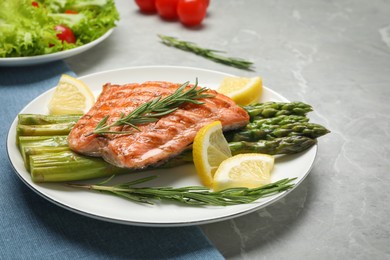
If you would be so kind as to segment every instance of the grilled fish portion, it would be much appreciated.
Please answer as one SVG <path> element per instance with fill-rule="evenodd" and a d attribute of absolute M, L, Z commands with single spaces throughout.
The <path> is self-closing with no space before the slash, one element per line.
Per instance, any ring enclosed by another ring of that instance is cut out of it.
<path fill-rule="evenodd" d="M 109 83 L 103 86 L 103 90 L 94 106 L 76 124 L 69 135 L 68 140 L 71 149 L 80 153 L 93 156 L 101 156 L 105 160 L 113 165 L 126 168 L 141 169 L 153 165 L 157 165 L 179 154 L 191 145 L 199 129 L 209 123 L 217 120 L 221 121 L 224 131 L 244 127 L 249 121 L 249 116 L 245 110 L 238 106 L 229 98 L 213 90 L 207 90 L 206 94 L 213 94 L 211 98 L 199 99 L 205 104 L 199 105 L 190 103 L 186 103 L 175 111 L 162 117 L 156 122 L 138 125 L 139 131 L 128 126 L 116 126 L 111 130 L 120 131 L 133 131 L 129 134 L 107 134 L 99 135 L 95 134 L 89 135 L 103 118 L 108 115 L 107 125 L 114 122 L 123 114 L 128 114 L 141 105 L 160 96 L 165 97 L 175 92 L 182 85 L 168 82 L 156 81 L 150 81 L 140 84 L 113 85 Z"/>

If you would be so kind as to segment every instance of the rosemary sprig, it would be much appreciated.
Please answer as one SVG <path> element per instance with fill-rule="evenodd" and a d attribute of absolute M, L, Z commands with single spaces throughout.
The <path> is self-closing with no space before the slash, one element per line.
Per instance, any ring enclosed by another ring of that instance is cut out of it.
<path fill-rule="evenodd" d="M 197 100 L 200 99 L 213 97 L 213 95 L 204 93 L 208 88 L 201 88 L 197 89 L 198 83 L 197 78 L 195 84 L 190 89 L 186 90 L 185 89 L 190 83 L 186 82 L 179 87 L 174 93 L 163 98 L 161 96 L 154 99 L 141 105 L 126 116 L 123 112 L 117 120 L 110 124 L 107 125 L 108 115 L 101 120 L 92 132 L 87 134 L 86 136 L 94 134 L 128 134 L 133 132 L 125 131 L 110 131 L 110 128 L 116 126 L 129 126 L 139 131 L 138 125 L 145 124 L 158 121 L 161 117 L 171 113 L 178 109 L 183 104 L 187 102 L 200 105 L 205 103 Z"/>
<path fill-rule="evenodd" d="M 158 35 L 161 40 L 163 44 L 177 48 L 182 50 L 187 51 L 214 61 L 220 63 L 237 68 L 246 70 L 253 71 L 253 63 L 249 61 L 239 58 L 228 57 L 220 55 L 219 53 L 223 53 L 223 51 L 216 50 L 204 48 L 200 47 L 194 43 L 186 41 L 179 40 L 174 37 L 162 35 Z"/>
<path fill-rule="evenodd" d="M 212 192 L 208 188 L 201 186 L 189 186 L 180 188 L 166 187 L 134 187 L 134 185 L 146 182 L 156 178 L 156 176 L 145 177 L 134 181 L 111 186 L 109 185 L 103 185 L 113 178 L 112 177 L 102 183 L 94 184 L 77 184 L 73 183 L 67 184 L 73 187 L 94 190 L 111 194 L 139 203 L 154 204 L 153 201 L 173 201 L 190 205 L 201 206 L 209 205 L 218 206 L 226 206 L 251 203 L 261 198 L 273 195 L 290 189 L 295 185 L 291 183 L 296 178 L 286 178 L 270 184 L 257 188 L 250 189 L 246 188 L 231 188 L 216 192 Z"/>

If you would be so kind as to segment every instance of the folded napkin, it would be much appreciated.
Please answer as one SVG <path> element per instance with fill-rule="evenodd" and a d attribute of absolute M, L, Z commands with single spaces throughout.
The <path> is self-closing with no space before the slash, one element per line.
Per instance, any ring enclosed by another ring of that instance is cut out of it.
<path fill-rule="evenodd" d="M 141 227 L 117 224 L 97 220 L 80 215 L 53 204 L 35 193 L 24 184 L 16 175 L 8 159 L 6 148 L 6 138 L 10 125 L 21 109 L 37 96 L 56 85 L 62 73 L 74 74 L 63 61 L 38 66 L 5 68 L 0 67 L 0 114 L 1 118 L 0 131 L 0 167 L 1 171 L 0 178 L 0 259 L 118 259 L 122 258 L 129 259 L 223 259 L 222 255 L 213 246 L 199 227 L 156 228 L 152 227 Z"/>

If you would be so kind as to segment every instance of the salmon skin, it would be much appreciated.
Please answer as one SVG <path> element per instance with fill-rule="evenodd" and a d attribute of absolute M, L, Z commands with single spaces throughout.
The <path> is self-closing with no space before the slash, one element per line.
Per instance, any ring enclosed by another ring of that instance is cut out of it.
<path fill-rule="evenodd" d="M 122 113 L 126 115 L 141 105 L 158 97 L 165 97 L 175 92 L 182 84 L 159 81 L 149 81 L 141 84 L 136 83 L 132 84 L 116 85 L 108 83 L 103 86 L 102 92 L 94 105 L 75 125 L 69 135 L 68 140 L 70 148 L 79 153 L 87 155 L 101 157 L 106 161 L 116 166 L 124 168 L 143 169 L 149 166 L 156 166 L 179 154 L 190 146 L 200 128 L 214 121 L 220 120 L 224 130 L 236 129 L 246 126 L 249 121 L 249 116 L 245 110 L 238 106 L 229 98 L 213 90 L 207 90 L 203 93 L 214 95 L 213 97 L 198 99 L 204 104 L 185 103 L 175 111 L 162 117 L 156 122 L 138 125 L 139 131 L 129 126 L 115 126 L 111 130 L 132 132 L 128 134 L 91 134 L 100 121 L 107 116 L 109 117 L 106 123 L 110 124 L 120 118 Z M 185 89 L 193 87 L 189 85 Z"/>

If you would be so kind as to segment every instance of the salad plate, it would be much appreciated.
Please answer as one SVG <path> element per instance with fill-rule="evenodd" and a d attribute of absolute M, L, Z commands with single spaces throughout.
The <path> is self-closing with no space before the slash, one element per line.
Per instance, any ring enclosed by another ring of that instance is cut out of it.
<path fill-rule="evenodd" d="M 119 197 L 93 191 L 76 189 L 61 183 L 34 183 L 24 165 L 23 160 L 15 143 L 17 119 L 16 117 L 9 130 L 7 140 L 7 149 L 10 161 L 15 170 L 15 174 L 32 190 L 46 199 L 64 208 L 89 217 L 111 222 L 131 225 L 160 227 L 196 225 L 220 221 L 244 215 L 274 203 L 286 195 L 299 185 L 309 173 L 315 160 L 317 152 L 317 145 L 301 153 L 292 155 L 276 156 L 275 166 L 272 172 L 272 182 L 285 178 L 296 178 L 292 189 L 269 197 L 260 199 L 253 203 L 230 206 L 191 206 L 177 203 L 157 202 L 153 205 L 136 203 Z M 224 77 L 232 75 L 221 72 L 189 67 L 159 66 L 151 66 L 147 67 L 137 67 L 114 70 L 97 73 L 79 78 L 97 95 L 101 92 L 102 85 L 109 82 L 113 84 L 138 83 L 151 80 L 158 80 L 182 83 L 189 81 L 193 84 L 197 78 L 200 86 L 216 89 Z M 127 174 L 115 177 L 113 181 L 120 182 L 129 181 L 149 176 L 159 176 L 143 185 L 145 186 L 169 186 L 173 187 L 196 186 L 201 185 L 193 165 L 188 164 L 168 169 L 160 169 Z M 19 112 L 43 114 L 48 113 L 46 105 L 54 92 L 54 87 L 33 100 Z M 269 101 L 288 101 L 287 99 L 269 88 L 264 87 L 260 102 Z M 88 180 L 81 183 L 96 183 L 101 180 Z"/>
<path fill-rule="evenodd" d="M 94 47 L 109 37 L 113 33 L 113 29 L 107 30 L 107 32 L 97 39 L 93 41 L 78 47 L 71 49 L 59 52 L 49 54 L 33 56 L 25 57 L 20 57 L 0 58 L 0 66 L 21 66 L 34 65 L 51 62 L 68 58 L 82 53 Z"/>

